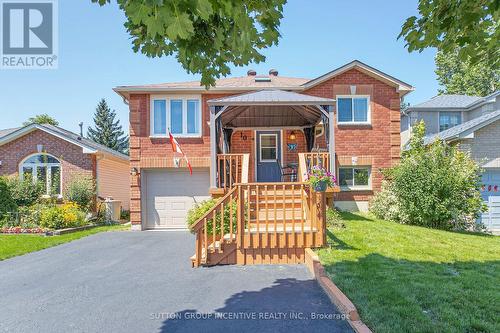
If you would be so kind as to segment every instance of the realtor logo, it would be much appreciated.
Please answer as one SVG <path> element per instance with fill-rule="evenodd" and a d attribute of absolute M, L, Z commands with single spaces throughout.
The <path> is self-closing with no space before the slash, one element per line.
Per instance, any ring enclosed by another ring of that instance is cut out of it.
<path fill-rule="evenodd" d="M 1 36 L 1 48 L 0 52 L 2 69 L 38 69 L 57 68 L 57 0 L 36 0 L 26 1 L 0 0 Z"/>

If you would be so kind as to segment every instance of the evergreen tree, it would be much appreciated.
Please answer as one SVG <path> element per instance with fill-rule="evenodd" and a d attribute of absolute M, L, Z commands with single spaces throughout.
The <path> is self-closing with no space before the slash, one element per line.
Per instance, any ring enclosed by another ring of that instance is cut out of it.
<path fill-rule="evenodd" d="M 116 115 L 115 111 L 110 109 L 105 100 L 106 99 L 101 99 L 97 106 L 94 118 L 95 128 L 89 127 L 87 134 L 88 138 L 95 142 L 106 146 L 116 151 L 128 154 L 128 137 L 124 133 L 120 124 L 119 120 L 115 120 Z"/>

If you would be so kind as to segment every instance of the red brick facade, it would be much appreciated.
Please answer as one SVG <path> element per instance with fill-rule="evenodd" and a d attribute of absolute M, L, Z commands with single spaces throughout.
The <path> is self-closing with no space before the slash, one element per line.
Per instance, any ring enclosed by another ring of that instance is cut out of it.
<path fill-rule="evenodd" d="M 337 95 L 349 95 L 351 85 L 356 86 L 356 94 L 370 95 L 371 119 L 371 126 L 361 125 L 357 126 L 339 125 L 335 122 L 335 151 L 338 159 L 348 160 L 352 157 L 363 157 L 364 161 L 371 160 L 372 176 L 372 189 L 375 191 L 381 188 L 382 175 L 378 170 L 390 167 L 399 161 L 400 155 L 400 98 L 396 89 L 385 83 L 355 69 L 352 69 L 344 73 L 320 84 L 304 92 L 306 94 L 337 99 Z M 365 201 L 371 198 L 373 191 L 350 191 L 337 194 L 337 200 L 346 200 Z"/>
<path fill-rule="evenodd" d="M 380 188 L 382 177 L 378 169 L 388 168 L 398 162 L 400 150 L 400 114 L 399 110 L 400 98 L 397 89 L 356 69 L 352 69 L 300 93 L 335 99 L 337 95 L 350 94 L 351 86 L 356 86 L 356 94 L 370 95 L 371 125 L 348 126 L 335 124 L 335 149 L 337 156 L 337 164 L 349 164 L 353 156 L 372 167 L 372 187 L 375 191 Z M 137 176 L 131 176 L 131 221 L 136 225 L 141 223 L 141 209 L 140 172 L 141 168 L 164 167 L 173 167 L 172 154 L 168 139 L 155 139 L 149 137 L 150 115 L 150 94 L 131 94 L 129 99 L 130 109 L 130 147 L 131 167 L 135 167 L 139 172 Z M 202 94 L 202 138 L 178 138 L 179 143 L 188 156 L 193 167 L 210 167 L 209 109 L 206 100 L 214 98 L 222 97 L 230 94 Z M 254 131 L 250 130 L 236 131 L 232 134 L 231 153 L 251 153 L 249 182 L 254 180 L 254 153 L 255 145 Z M 283 149 L 284 165 L 298 161 L 297 153 L 305 151 L 305 139 L 302 131 L 295 130 L 296 139 L 292 142 L 289 138 L 290 130 L 285 130 L 283 137 Z M 368 201 L 374 191 L 350 191 L 338 193 L 336 200 Z M 287 143 L 297 143 L 298 147 L 296 152 L 288 152 Z M 324 137 L 317 141 L 319 146 L 326 147 Z"/>
<path fill-rule="evenodd" d="M 0 167 L 0 175 L 17 175 L 19 171 L 19 165 L 27 156 L 38 153 L 38 144 L 42 144 L 43 152 L 50 154 L 57 158 L 61 163 L 62 187 L 64 189 L 74 176 L 81 175 L 95 177 L 96 164 L 95 155 L 83 154 L 83 149 L 80 147 L 40 130 L 36 130 L 4 145 L 0 146 L 0 159 L 2 163 Z"/>

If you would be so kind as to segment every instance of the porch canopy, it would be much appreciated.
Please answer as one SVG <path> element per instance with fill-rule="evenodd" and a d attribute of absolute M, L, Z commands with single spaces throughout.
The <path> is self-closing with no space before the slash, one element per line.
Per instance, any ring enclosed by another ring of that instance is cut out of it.
<path fill-rule="evenodd" d="M 325 98 L 291 92 L 280 90 L 262 90 L 254 92 L 233 96 L 209 100 L 208 104 L 212 109 L 215 115 L 216 121 L 220 116 L 220 124 L 222 128 L 249 128 L 253 127 L 257 128 L 276 127 L 308 127 L 316 125 L 322 120 L 328 117 L 328 111 L 331 105 L 335 103 L 334 99 Z"/>
<path fill-rule="evenodd" d="M 237 128 L 300 128 L 304 130 L 308 152 L 314 147 L 314 129 L 320 122 L 324 123 L 328 149 L 331 155 L 334 156 L 334 144 L 333 125 L 333 111 L 334 99 L 320 97 L 281 90 L 262 90 L 243 94 L 207 100 L 210 110 L 211 162 L 212 160 L 211 177 L 212 185 L 216 178 L 217 151 L 225 153 L 230 151 L 230 139 L 232 131 Z"/>

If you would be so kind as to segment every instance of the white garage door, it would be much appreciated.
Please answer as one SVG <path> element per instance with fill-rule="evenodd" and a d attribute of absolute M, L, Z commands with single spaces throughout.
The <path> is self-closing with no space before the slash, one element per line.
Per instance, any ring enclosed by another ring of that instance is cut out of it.
<path fill-rule="evenodd" d="M 143 180 L 142 190 L 145 195 L 145 225 L 147 229 L 178 228 L 187 228 L 186 220 L 187 211 L 196 203 L 209 198 L 209 187 L 210 185 L 208 169 L 194 169 L 192 176 L 187 169 L 176 169 L 149 170 L 144 173 L 145 177 Z"/>
<path fill-rule="evenodd" d="M 487 169 L 482 176 L 482 180 L 484 185 L 482 191 L 482 196 L 484 201 L 488 208 L 488 211 L 482 214 L 481 220 L 487 229 L 494 232 L 500 232 L 500 170 L 496 169 Z"/>

